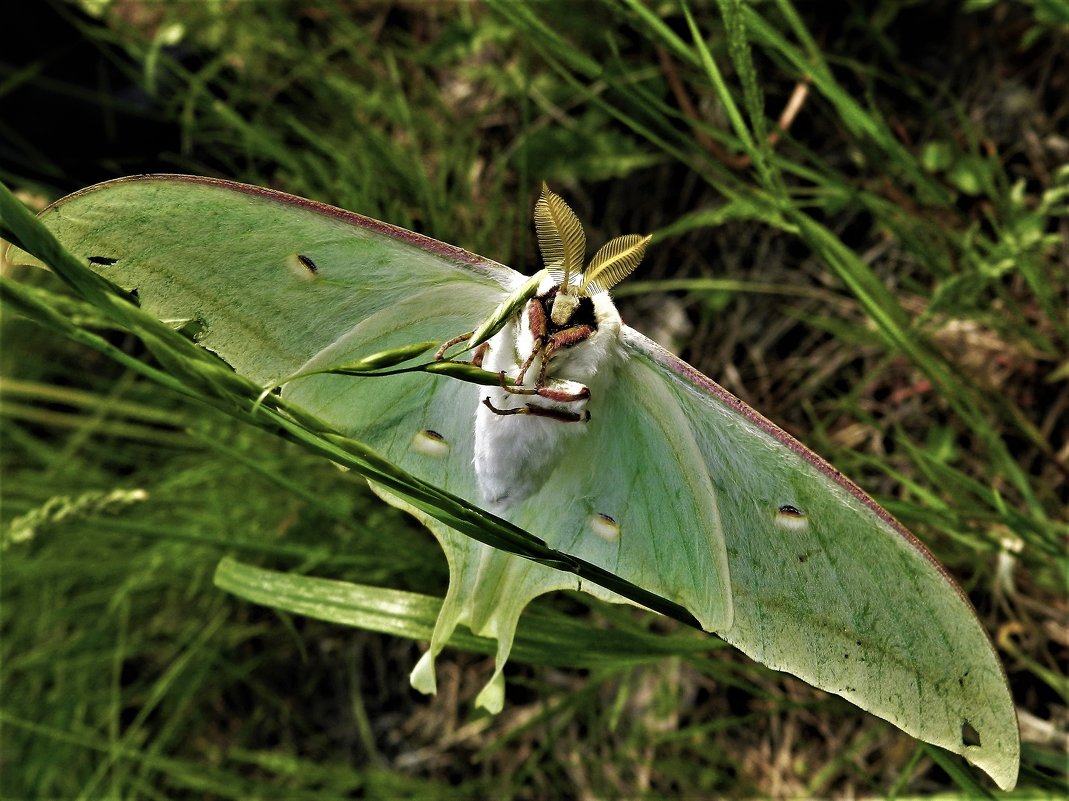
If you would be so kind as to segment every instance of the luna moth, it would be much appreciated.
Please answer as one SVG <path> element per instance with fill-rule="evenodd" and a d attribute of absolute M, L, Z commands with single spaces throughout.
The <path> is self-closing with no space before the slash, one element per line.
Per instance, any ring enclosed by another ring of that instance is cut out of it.
<path fill-rule="evenodd" d="M 285 397 L 409 471 L 540 536 L 551 546 L 593 563 L 687 608 L 702 625 L 756 660 L 843 697 L 920 739 L 962 755 L 1007 789 L 1017 782 L 1019 739 L 1013 702 L 996 652 L 964 593 L 915 537 L 834 468 L 721 387 L 622 322 L 606 291 L 638 262 L 649 239 L 633 235 L 611 241 L 587 264 L 582 226 L 561 198 L 545 189 L 536 207 L 536 226 L 547 269 L 530 278 L 472 253 L 357 214 L 263 188 L 192 176 L 165 175 L 118 179 L 77 192 L 43 211 L 42 220 L 68 249 L 117 286 L 135 292 L 142 309 L 176 325 L 197 323 L 198 341 L 243 375 L 267 387 L 281 385 Z M 624 599 L 575 576 L 490 548 L 458 533 L 379 486 L 380 496 L 417 516 L 440 541 L 450 566 L 450 584 L 428 649 L 412 672 L 412 684 L 426 693 L 435 690 L 434 662 L 458 624 L 497 640 L 496 671 L 476 702 L 494 712 L 504 704 L 504 669 L 520 614 L 531 598 L 555 589 L 581 590 L 612 602 Z M 448 361 L 457 350 L 500 380 L 487 386 L 416 372 L 376 378 L 356 378 L 331 371 L 372 354 L 399 352 L 425 340 L 443 343 L 438 356 Z"/>

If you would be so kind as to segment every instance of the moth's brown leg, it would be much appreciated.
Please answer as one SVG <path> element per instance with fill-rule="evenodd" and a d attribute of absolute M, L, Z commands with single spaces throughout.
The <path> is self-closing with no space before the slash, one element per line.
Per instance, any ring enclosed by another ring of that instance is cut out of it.
<path fill-rule="evenodd" d="M 533 415 L 556 420 L 560 422 L 587 422 L 590 418 L 589 412 L 575 413 L 539 406 L 535 404 L 527 404 L 521 407 L 506 409 L 499 409 L 493 405 L 489 397 L 483 399 L 484 405 L 496 414 L 504 416 L 509 415 Z"/>
<path fill-rule="evenodd" d="M 548 365 L 554 355 L 560 350 L 571 347 L 584 341 L 594 334 L 595 329 L 591 326 L 581 325 L 564 329 L 553 335 L 545 346 L 543 356 L 536 387 L 543 387 L 545 383 L 545 378 Z"/>
<path fill-rule="evenodd" d="M 447 350 L 457 344 L 470 338 L 474 334 L 474 330 L 463 334 L 459 335 L 445 342 L 436 352 L 434 356 L 436 361 L 440 361 L 444 359 Z"/>

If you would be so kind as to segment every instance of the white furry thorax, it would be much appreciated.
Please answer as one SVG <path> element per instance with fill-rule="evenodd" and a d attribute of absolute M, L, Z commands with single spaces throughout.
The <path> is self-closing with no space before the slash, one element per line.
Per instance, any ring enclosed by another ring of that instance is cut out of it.
<path fill-rule="evenodd" d="M 589 389 L 589 398 L 564 402 L 535 395 L 518 395 L 493 387 L 480 393 L 475 426 L 474 465 L 483 501 L 496 511 L 503 511 L 538 490 L 561 459 L 599 419 L 597 412 L 605 393 L 612 391 L 613 373 L 624 355 L 620 343 L 621 319 L 607 291 L 591 296 L 596 330 L 586 339 L 558 352 L 551 358 L 546 374 L 547 384 L 568 380 Z M 528 311 L 526 307 L 489 341 L 482 368 L 492 372 L 502 372 L 514 379 L 534 349 L 536 334 L 530 327 Z M 481 402 L 487 397 L 498 410 L 519 408 L 529 403 L 567 413 L 590 414 L 586 422 L 570 422 L 529 414 L 500 415 Z M 541 356 L 537 356 L 525 375 L 523 387 L 534 387 L 541 365 Z M 529 304 L 540 302 L 557 284 L 548 277 Z"/>

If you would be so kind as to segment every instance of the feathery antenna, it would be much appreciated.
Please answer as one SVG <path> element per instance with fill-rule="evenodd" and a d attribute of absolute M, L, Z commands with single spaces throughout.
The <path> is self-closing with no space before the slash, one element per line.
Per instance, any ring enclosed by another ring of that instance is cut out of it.
<path fill-rule="evenodd" d="M 534 213 L 536 232 L 546 269 L 563 271 L 563 278 L 560 283 L 562 288 L 570 287 L 572 276 L 581 275 L 586 249 L 585 233 L 579 219 L 561 197 L 550 190 L 544 181 L 541 195 L 536 204 Z"/>
<path fill-rule="evenodd" d="M 589 294 L 589 289 L 593 287 L 597 291 L 608 290 L 628 276 L 638 265 L 644 256 L 646 248 L 653 236 L 630 234 L 617 237 L 609 241 L 597 252 L 584 272 L 580 294 Z"/>

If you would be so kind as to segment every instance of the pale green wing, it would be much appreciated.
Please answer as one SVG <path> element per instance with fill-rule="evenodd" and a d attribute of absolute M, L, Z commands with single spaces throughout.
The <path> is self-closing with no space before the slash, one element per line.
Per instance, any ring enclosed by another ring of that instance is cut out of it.
<path fill-rule="evenodd" d="M 992 776 L 1004 788 L 1015 784 L 1019 760 L 1019 738 L 1014 706 L 1000 661 L 971 604 L 930 553 L 882 508 L 820 458 L 715 383 L 636 332 L 624 328 L 631 372 L 654 370 L 672 394 L 701 448 L 702 466 L 681 465 L 680 471 L 705 469 L 716 491 L 727 549 L 734 610 L 734 625 L 716 633 L 756 660 L 842 696 L 918 738 L 960 754 Z"/>
<path fill-rule="evenodd" d="M 376 314 L 388 315 L 406 302 L 434 306 L 439 325 L 429 322 L 415 340 L 446 339 L 476 326 L 523 277 L 510 269 L 441 242 L 343 210 L 262 188 L 192 176 L 165 175 L 121 179 L 94 186 L 62 199 L 41 215 L 44 222 L 73 253 L 86 259 L 95 270 L 126 290 L 135 290 L 142 308 L 166 321 L 195 323 L 199 343 L 223 357 L 236 371 L 262 384 L 294 374 L 301 365 Z M 399 313 L 393 320 L 398 329 L 407 322 Z"/>
<path fill-rule="evenodd" d="M 453 247 L 348 212 L 257 187 L 183 176 L 151 176 L 109 182 L 66 197 L 43 214 L 44 222 L 68 248 L 117 285 L 135 292 L 144 309 L 167 321 L 195 323 L 199 342 L 256 382 L 269 383 L 311 368 L 336 366 L 392 347 L 433 339 L 445 340 L 476 327 L 523 278 L 513 271 Z M 509 517 L 559 548 L 593 562 L 688 607 L 709 629 L 730 623 L 731 604 L 726 577 L 726 558 L 711 485 L 700 471 L 679 481 L 678 463 L 695 463 L 701 456 L 663 386 L 647 378 L 626 391 L 593 401 L 589 443 L 531 499 Z M 478 504 L 472 460 L 474 418 L 479 388 L 447 378 L 419 374 L 370 379 L 325 374 L 294 380 L 284 390 L 288 398 L 418 476 Z M 556 588 L 585 589 L 605 598 L 609 593 L 565 573 L 485 547 L 390 497 L 429 525 L 441 542 L 451 567 L 451 584 L 427 659 L 413 677 L 420 689 L 433 689 L 431 662 L 458 623 L 499 639 L 498 674 L 479 701 L 489 708 L 501 708 L 503 668 L 521 611 L 533 597 Z M 584 451 L 598 454 L 596 467 L 583 458 Z"/>
<path fill-rule="evenodd" d="M 199 342 L 253 381 L 268 384 L 317 366 L 335 366 L 391 347 L 429 340 L 444 341 L 478 326 L 525 278 L 514 271 L 454 247 L 359 215 L 258 187 L 188 176 L 148 176 L 107 182 L 65 197 L 41 214 L 44 223 L 69 250 L 115 284 L 134 293 L 144 310 L 175 324 L 192 323 Z M 284 389 L 287 396 L 345 433 L 356 436 L 417 475 L 472 501 L 477 497 L 472 456 L 477 387 L 447 378 L 420 374 L 371 379 L 323 374 L 293 381 Z M 500 709 L 503 698 L 502 675 L 519 615 L 529 599 L 555 588 L 578 588 L 577 577 L 501 553 L 453 531 L 376 487 L 388 500 L 414 513 L 434 530 L 449 561 L 451 581 L 428 656 L 412 679 L 424 691 L 434 690 L 433 659 L 459 623 L 500 639 L 498 673 L 479 701 L 486 707 Z"/>

